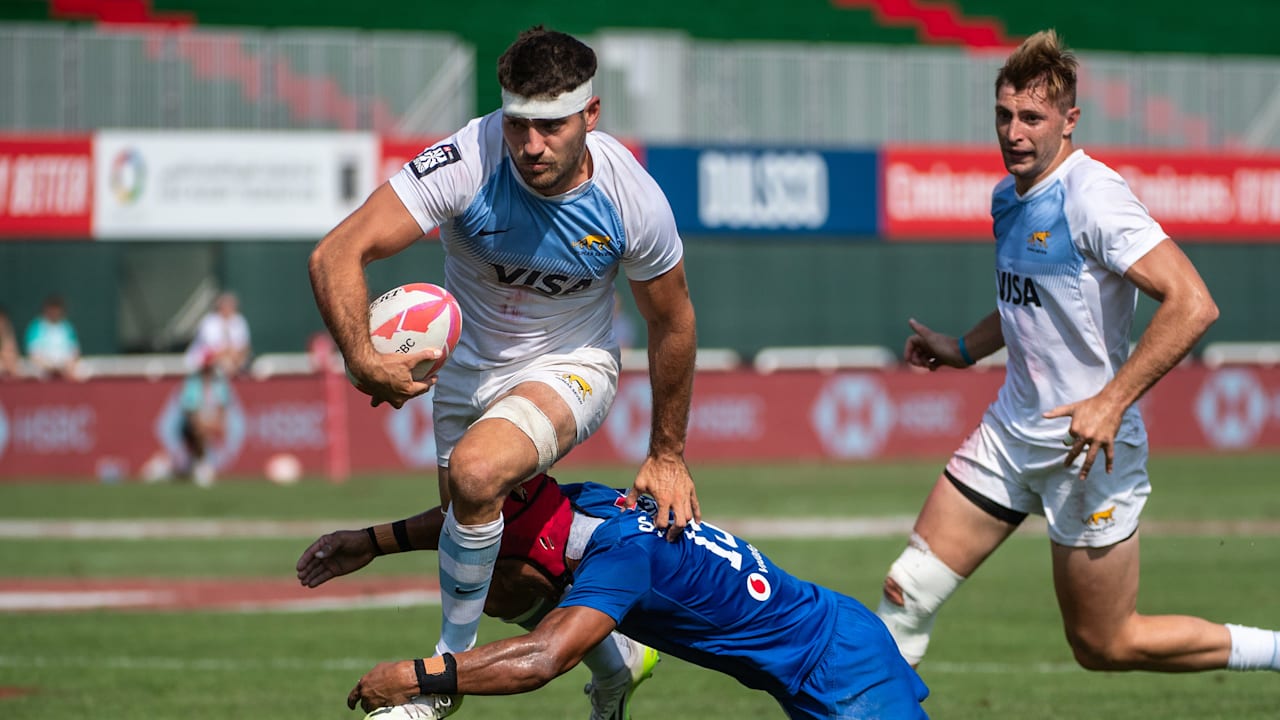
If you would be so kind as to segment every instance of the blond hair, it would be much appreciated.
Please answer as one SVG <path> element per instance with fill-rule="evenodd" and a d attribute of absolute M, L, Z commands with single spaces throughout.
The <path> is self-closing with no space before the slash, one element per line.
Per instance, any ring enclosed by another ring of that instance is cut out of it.
<path fill-rule="evenodd" d="M 1032 87 L 1042 89 L 1047 100 L 1054 103 L 1064 114 L 1075 105 L 1078 62 L 1074 53 L 1066 48 L 1054 30 L 1050 29 L 1038 32 L 1028 38 L 1010 54 L 997 74 L 995 89 L 998 96 L 1001 86 L 1011 85 L 1017 93 Z"/>

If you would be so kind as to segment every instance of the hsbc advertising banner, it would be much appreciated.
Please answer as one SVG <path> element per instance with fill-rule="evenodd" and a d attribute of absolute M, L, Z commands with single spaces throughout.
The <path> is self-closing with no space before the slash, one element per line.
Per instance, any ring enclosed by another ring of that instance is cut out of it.
<path fill-rule="evenodd" d="M 222 474 L 260 477 L 268 460 L 279 453 L 295 455 L 307 473 L 323 474 L 329 469 L 335 444 L 341 442 L 351 468 L 361 472 L 425 469 L 433 472 L 436 465 L 430 396 L 417 398 L 397 412 L 388 407 L 370 408 L 367 398 L 344 382 L 330 383 L 318 376 L 234 381 L 223 441 L 212 446 L 210 459 Z M 180 432 L 180 380 L 150 381 L 140 380 L 103 380 L 85 383 L 29 382 L 0 384 L 0 480 L 24 477 L 82 478 L 107 474 L 137 477 L 148 460 L 160 454 L 174 460 L 183 454 Z M 331 443 L 330 407 L 340 407 L 348 432 L 345 438 Z"/>
<path fill-rule="evenodd" d="M 1085 151 L 1116 170 L 1172 238 L 1191 241 L 1280 242 L 1280 154 L 1244 156 L 1098 150 Z M 887 147 L 882 154 L 882 236 L 892 240 L 992 240 L 990 200 L 994 185 L 1007 176 L 995 144 L 990 147 Z"/>
<path fill-rule="evenodd" d="M 687 453 L 690 462 L 856 461 L 947 456 L 974 427 L 1004 379 L 1001 371 L 921 373 L 902 371 L 825 374 L 804 372 L 758 375 L 749 371 L 700 373 L 691 414 Z M 308 474 L 326 474 L 337 450 L 343 450 L 343 464 L 356 473 L 420 471 L 434 473 L 435 455 L 430 394 L 407 403 L 401 410 L 369 407 L 366 396 L 345 385 L 316 376 L 235 382 L 225 439 L 212 458 L 224 476 L 262 477 L 267 460 L 281 452 L 295 456 Z M 177 381 L 104 380 L 86 383 L 29 382 L 0 384 L 0 481 L 30 478 L 138 477 L 149 458 L 180 453 Z M 1153 449 L 1179 451 L 1239 451 L 1280 448 L 1280 368 L 1227 368 L 1215 370 L 1195 367 L 1175 369 L 1141 401 Z M 604 428 L 562 461 L 566 465 L 636 465 L 647 450 L 651 405 L 646 376 L 627 372 Z M 329 408 L 344 414 L 337 423 Z"/>
<path fill-rule="evenodd" d="M 709 234 L 803 234 L 875 236 L 877 229 L 877 154 L 870 151 L 820 151 L 812 149 L 735 147 L 649 147 L 645 153 L 646 167 L 665 192 L 681 232 Z"/>
<path fill-rule="evenodd" d="M 93 205 L 93 166 L 91 137 L 84 136 L 31 137 L 12 136 L 0 138 L 0 238 L 86 238 L 90 236 Z"/>
<path fill-rule="evenodd" d="M 164 132 L 103 132 L 96 134 L 94 182 L 99 191 L 94 202 L 93 233 L 104 239 L 318 239 L 360 205 L 380 180 L 376 178 L 377 139 L 366 133 Z"/>

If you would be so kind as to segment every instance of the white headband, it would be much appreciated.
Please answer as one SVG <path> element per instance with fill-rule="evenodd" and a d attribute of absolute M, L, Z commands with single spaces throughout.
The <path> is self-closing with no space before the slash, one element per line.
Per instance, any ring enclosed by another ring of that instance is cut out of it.
<path fill-rule="evenodd" d="M 593 96 L 591 79 L 589 79 L 578 87 L 560 94 L 551 99 L 536 99 L 515 94 L 503 89 L 501 93 L 503 113 L 508 116 L 526 119 L 557 119 L 567 117 L 583 110 Z"/>

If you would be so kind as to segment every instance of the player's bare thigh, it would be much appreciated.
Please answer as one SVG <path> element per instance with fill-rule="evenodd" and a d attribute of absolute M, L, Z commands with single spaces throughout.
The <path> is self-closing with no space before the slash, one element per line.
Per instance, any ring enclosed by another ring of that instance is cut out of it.
<path fill-rule="evenodd" d="M 1055 585 L 1064 621 L 1066 635 L 1078 662 L 1086 668 L 1096 670 L 1144 670 L 1170 672 L 1202 671 L 1226 667 L 1232 652 L 1232 633 L 1226 626 L 1199 617 L 1172 614 L 1144 615 L 1138 613 L 1136 605 L 1139 582 L 1139 537 L 1136 533 L 1110 546 L 1099 548 L 1076 548 L 1053 543 Z"/>
<path fill-rule="evenodd" d="M 939 476 L 916 521 L 913 532 L 923 540 L 934 554 L 955 573 L 967 577 L 1016 529 L 1016 525 L 1000 520 L 978 506 L 958 490 L 944 474 Z"/>
<path fill-rule="evenodd" d="M 1097 646 L 1117 637 L 1124 624 L 1135 614 L 1139 583 L 1140 546 L 1138 532 L 1111 546 L 1097 548 L 1065 546 L 1051 541 L 1055 590 L 1068 637 L 1078 636 L 1091 645 Z"/>

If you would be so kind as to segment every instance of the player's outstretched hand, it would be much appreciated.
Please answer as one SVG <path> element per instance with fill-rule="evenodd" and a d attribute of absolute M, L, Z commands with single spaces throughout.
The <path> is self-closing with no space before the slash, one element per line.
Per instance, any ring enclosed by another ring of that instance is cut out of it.
<path fill-rule="evenodd" d="M 959 352 L 957 339 L 935 331 L 911 317 L 908 322 L 913 332 L 908 338 L 904 350 L 904 359 L 909 365 L 935 371 L 941 366 L 963 368 L 968 366 Z"/>
<path fill-rule="evenodd" d="M 641 494 L 648 494 L 655 500 L 657 507 L 655 522 L 656 526 L 667 531 L 667 540 L 674 541 L 680 538 L 689 521 L 701 521 L 701 515 L 695 487 L 687 466 L 681 457 L 659 458 L 649 457 L 643 463 L 627 496 L 628 507 L 634 507 Z"/>
<path fill-rule="evenodd" d="M 315 541 L 303 552 L 296 565 L 297 577 L 303 586 L 314 588 L 335 577 L 353 572 L 368 565 L 376 555 L 367 532 L 359 531 L 341 530 L 322 536 Z"/>
<path fill-rule="evenodd" d="M 419 694 L 417 676 L 412 661 L 380 662 L 362 677 L 348 694 L 347 703 L 349 709 L 355 709 L 358 703 L 366 713 L 378 708 L 408 704 L 411 698 Z"/>

